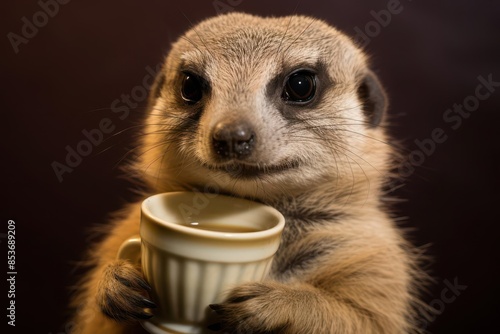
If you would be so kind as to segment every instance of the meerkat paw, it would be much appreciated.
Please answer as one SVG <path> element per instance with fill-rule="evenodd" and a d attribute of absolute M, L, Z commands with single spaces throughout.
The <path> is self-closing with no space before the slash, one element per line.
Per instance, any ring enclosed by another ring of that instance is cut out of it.
<path fill-rule="evenodd" d="M 129 262 L 120 260 L 108 265 L 104 270 L 102 279 L 97 292 L 97 303 L 103 313 L 109 317 L 118 321 L 141 320 L 148 319 L 153 316 L 150 309 L 157 308 L 155 304 L 147 298 L 147 292 L 150 288 L 146 281 L 143 279 L 141 273 Z"/>
<path fill-rule="evenodd" d="M 222 333 L 242 334 L 245 333 L 260 334 L 283 333 L 303 333 L 298 327 L 296 322 L 300 322 L 300 319 L 293 319 L 296 309 L 297 299 L 295 298 L 296 292 L 282 284 L 274 282 L 266 283 L 247 283 L 232 290 L 224 302 L 220 304 L 213 304 L 209 307 L 217 313 L 219 322 L 209 325 L 209 329 Z"/>

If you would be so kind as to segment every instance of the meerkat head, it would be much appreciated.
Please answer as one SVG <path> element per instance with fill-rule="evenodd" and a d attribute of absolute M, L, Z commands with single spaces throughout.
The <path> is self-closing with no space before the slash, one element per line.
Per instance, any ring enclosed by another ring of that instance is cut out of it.
<path fill-rule="evenodd" d="M 345 35 L 323 22 L 309 17 L 297 16 L 278 18 L 264 18 L 243 14 L 228 14 L 209 19 L 192 28 L 174 44 L 153 87 L 139 166 L 155 189 L 162 191 L 190 186 L 201 188 L 208 186 L 236 195 L 260 198 L 267 196 L 298 193 L 326 184 L 339 194 L 353 193 L 353 189 L 375 189 L 386 170 L 388 150 L 381 125 L 386 107 L 385 95 L 375 75 L 368 69 L 365 55 Z"/>

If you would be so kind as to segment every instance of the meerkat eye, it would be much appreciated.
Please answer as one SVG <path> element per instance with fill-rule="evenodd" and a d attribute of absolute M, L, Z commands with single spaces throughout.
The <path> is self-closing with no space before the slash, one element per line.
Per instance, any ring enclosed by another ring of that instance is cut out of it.
<path fill-rule="evenodd" d="M 286 81 L 282 96 L 283 100 L 291 102 L 308 102 L 314 97 L 316 89 L 316 78 L 315 74 L 305 70 L 301 70 L 291 74 Z"/>
<path fill-rule="evenodd" d="M 182 83 L 181 90 L 181 95 L 184 101 L 189 102 L 187 103 L 193 104 L 201 100 L 203 93 L 203 87 L 201 81 L 199 77 L 193 74 L 189 73 L 185 73 Z"/>

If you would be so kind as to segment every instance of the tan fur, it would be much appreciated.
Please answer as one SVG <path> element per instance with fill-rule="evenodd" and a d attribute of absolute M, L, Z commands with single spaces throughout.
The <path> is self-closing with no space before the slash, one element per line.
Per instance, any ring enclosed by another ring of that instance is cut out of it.
<path fill-rule="evenodd" d="M 152 97 L 139 157 L 134 171 L 148 183 L 153 193 L 177 190 L 210 190 L 261 201 L 282 211 L 288 222 L 269 279 L 261 283 L 246 284 L 233 290 L 225 302 L 215 307 L 227 331 L 237 333 L 279 332 L 286 333 L 416 333 L 414 308 L 417 303 L 418 282 L 425 276 L 417 269 L 417 256 L 395 226 L 384 205 L 382 187 L 388 178 L 394 154 L 382 126 L 368 126 L 356 89 L 369 72 L 366 56 L 343 34 L 321 21 L 306 17 L 263 18 L 242 14 L 229 14 L 204 21 L 189 31 L 173 45 L 164 65 L 165 83 L 156 83 L 159 98 Z M 135 203 L 123 218 L 116 220 L 107 237 L 91 254 L 95 267 L 84 280 L 74 305 L 83 305 L 76 317 L 75 333 L 125 333 L 126 329 L 140 331 L 133 323 L 122 324 L 104 317 L 99 310 L 107 291 L 132 294 L 112 277 L 118 272 L 132 282 L 138 270 L 115 260 L 118 248 L 124 240 L 138 233 L 140 207 Z M 246 162 L 264 168 L 294 159 L 300 162 L 299 167 L 257 178 L 239 179 L 215 167 L 208 138 L 213 125 L 225 119 L 234 120 L 242 117 L 252 123 L 259 132 L 255 152 Z M 287 122 L 268 95 L 269 82 L 283 70 L 301 66 L 314 66 L 318 63 L 324 64 L 329 82 L 316 108 L 293 109 L 295 122 Z M 210 80 L 211 91 L 196 126 L 183 131 L 178 130 L 182 122 L 191 122 L 179 101 L 179 77 L 181 67 L 204 72 Z M 134 294 L 144 294 L 136 283 Z"/>

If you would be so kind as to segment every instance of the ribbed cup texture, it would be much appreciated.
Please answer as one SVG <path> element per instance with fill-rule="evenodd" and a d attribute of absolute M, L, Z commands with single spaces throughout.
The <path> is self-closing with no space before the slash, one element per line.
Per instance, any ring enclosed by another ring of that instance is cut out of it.
<path fill-rule="evenodd" d="M 208 305 L 212 303 L 218 303 L 222 301 L 225 294 L 233 287 L 245 282 L 262 280 L 268 274 L 272 261 L 272 257 L 259 261 L 244 263 L 222 263 L 201 261 L 170 254 L 152 245 L 143 243 L 142 250 L 142 265 L 146 278 L 152 289 L 152 297 L 158 306 L 154 316 L 157 320 L 179 323 L 200 323 L 204 320 Z"/>

